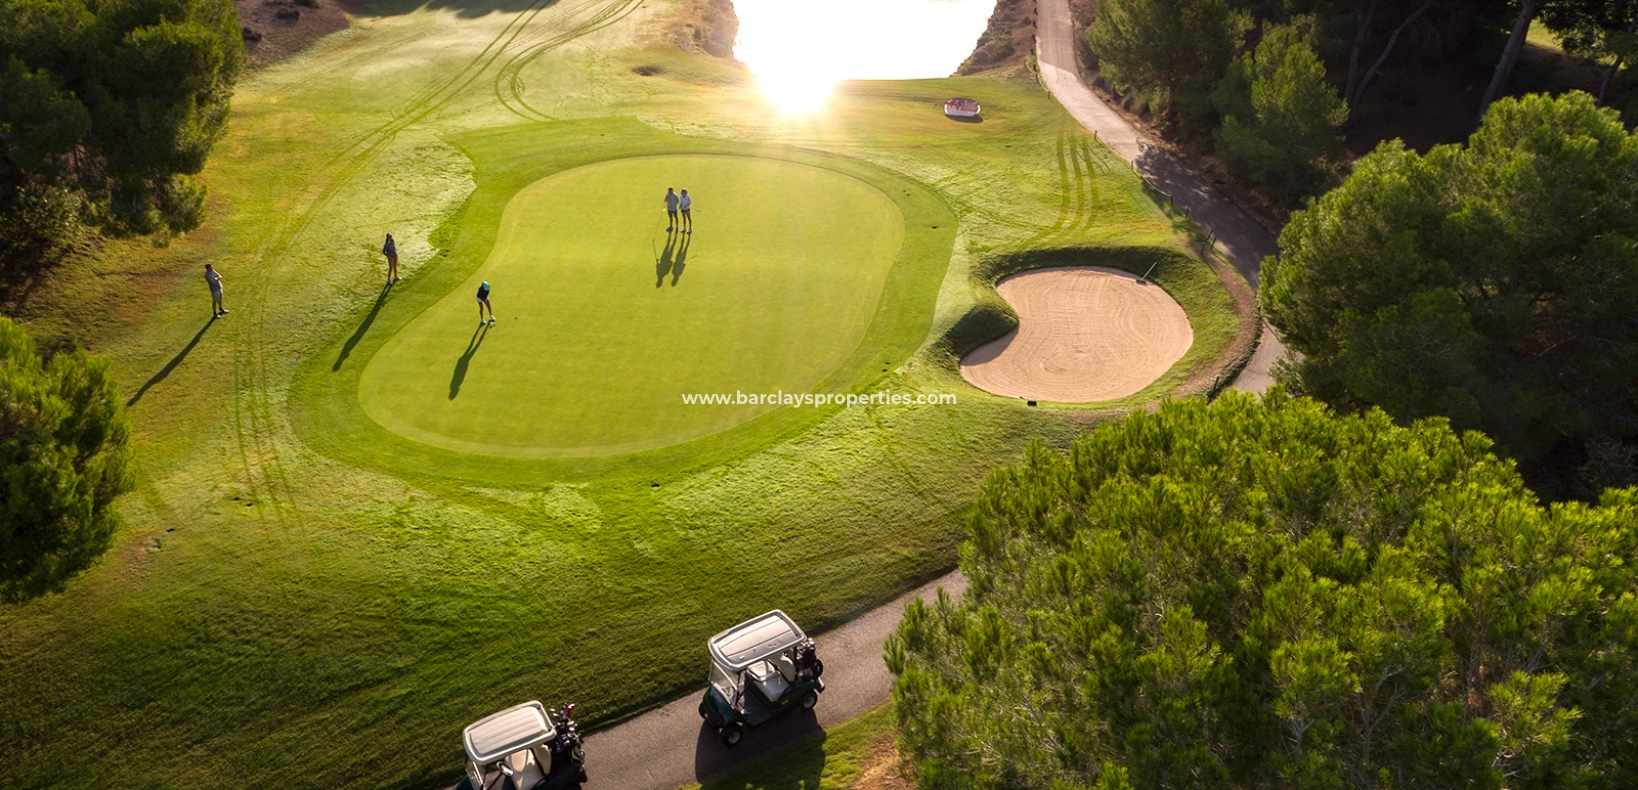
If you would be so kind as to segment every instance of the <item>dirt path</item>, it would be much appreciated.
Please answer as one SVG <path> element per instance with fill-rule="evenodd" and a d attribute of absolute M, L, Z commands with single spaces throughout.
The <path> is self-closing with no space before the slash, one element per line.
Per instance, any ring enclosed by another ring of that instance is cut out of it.
<path fill-rule="evenodd" d="M 1255 289 L 1261 261 L 1278 250 L 1274 237 L 1206 182 L 1186 169 L 1165 151 L 1150 144 L 1121 116 L 1109 107 L 1079 78 L 1073 46 L 1074 29 L 1070 19 L 1068 0 L 1038 0 L 1037 58 L 1042 78 L 1051 93 L 1068 112 L 1167 197 L 1193 221 L 1214 238 L 1217 247 Z M 1232 386 L 1237 389 L 1259 393 L 1272 384 L 1271 368 L 1285 350 L 1266 324 L 1259 342 L 1259 348 Z"/>
<path fill-rule="evenodd" d="M 973 385 L 997 395 L 1070 403 L 1085 403 L 1117 399 L 1136 393 L 1163 375 L 1192 345 L 1192 330 L 1185 312 L 1164 290 L 1122 270 L 1082 266 L 1033 270 L 1001 279 L 996 289 L 1018 312 L 1020 326 L 1004 336 L 981 346 L 961 359 L 960 374 Z"/>
<path fill-rule="evenodd" d="M 704 779 L 739 762 L 772 751 L 821 728 L 851 718 L 888 696 L 894 679 L 883 661 L 883 646 L 912 598 L 933 598 L 940 586 L 957 596 L 968 587 L 966 579 L 954 571 L 817 638 L 819 657 L 824 661 L 826 690 L 813 712 L 793 712 L 747 732 L 741 744 L 730 750 L 722 745 L 713 730 L 706 727 L 697 711 L 699 696 L 692 694 L 589 737 L 586 744 L 588 787 L 627 790 L 671 790 Z M 708 659 L 703 641 L 699 646 L 700 681 L 703 688 Z"/>

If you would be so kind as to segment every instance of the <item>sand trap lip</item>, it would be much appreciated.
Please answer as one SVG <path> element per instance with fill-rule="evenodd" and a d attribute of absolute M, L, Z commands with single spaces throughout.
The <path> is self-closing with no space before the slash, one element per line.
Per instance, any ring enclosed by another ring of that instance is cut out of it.
<path fill-rule="evenodd" d="M 997 283 L 997 291 L 1015 308 L 1021 322 L 1017 329 L 968 353 L 959 363 L 962 376 L 976 387 L 998 395 L 1057 402 L 1084 403 L 1117 399 L 1140 391 L 1161 376 L 1186 353 L 1193 340 L 1192 329 L 1181 306 L 1160 287 L 1125 271 L 1101 267 L 1077 266 L 1033 270 L 1009 276 Z"/>

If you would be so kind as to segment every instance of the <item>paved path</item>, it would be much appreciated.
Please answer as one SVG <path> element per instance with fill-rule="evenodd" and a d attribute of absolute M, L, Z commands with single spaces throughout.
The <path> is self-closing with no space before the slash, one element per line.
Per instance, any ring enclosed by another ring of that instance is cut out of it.
<path fill-rule="evenodd" d="M 625 790 L 670 790 L 699 781 L 747 759 L 776 750 L 801 736 L 852 717 L 888 697 L 893 679 L 882 658 L 883 647 L 911 598 L 931 598 L 941 586 L 957 595 L 966 589 L 967 580 L 955 571 L 818 638 L 818 654 L 825 661 L 827 690 L 813 713 L 794 712 L 748 732 L 740 745 L 729 751 L 697 714 L 698 696 L 693 694 L 588 737 L 586 746 L 589 787 Z M 1164 151 L 1149 144 L 1080 80 L 1075 64 L 1067 0 L 1038 0 L 1038 62 L 1047 87 L 1069 112 L 1216 239 L 1217 247 L 1255 289 L 1261 259 L 1275 252 L 1275 241 L 1263 228 Z M 1261 391 L 1271 384 L 1270 367 L 1284 350 L 1266 327 L 1257 352 L 1233 385 L 1240 390 Z"/>
<path fill-rule="evenodd" d="M 1122 116 L 1111 108 L 1080 79 L 1076 61 L 1068 0 L 1037 0 L 1037 60 L 1044 83 L 1056 99 L 1081 123 L 1215 239 L 1216 246 L 1256 289 L 1261 260 L 1277 251 L 1275 238 L 1204 180 L 1187 170 L 1168 152 L 1147 142 Z M 1284 351 L 1271 329 L 1265 325 L 1258 350 L 1232 386 L 1246 391 L 1261 392 L 1272 384 L 1271 367 Z"/>
<path fill-rule="evenodd" d="M 813 712 L 792 712 L 756 728 L 748 729 L 742 742 L 731 750 L 721 745 L 714 730 L 706 727 L 697 711 L 699 695 L 691 695 L 590 736 L 586 743 L 588 790 L 672 790 L 704 779 L 741 761 L 788 745 L 792 739 L 852 717 L 888 697 L 893 679 L 883 660 L 884 641 L 896 627 L 908 602 L 917 596 L 931 600 L 940 586 L 957 595 L 967 588 L 967 580 L 955 571 L 817 638 L 817 654 L 825 664 L 824 678 L 827 688 Z M 706 671 L 705 644 L 699 645 L 702 690 Z"/>

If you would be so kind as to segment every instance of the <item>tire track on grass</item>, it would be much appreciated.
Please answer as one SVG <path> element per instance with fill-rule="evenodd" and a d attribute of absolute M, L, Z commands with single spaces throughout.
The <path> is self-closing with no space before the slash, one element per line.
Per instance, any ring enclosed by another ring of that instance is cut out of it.
<path fill-rule="evenodd" d="M 1077 144 L 1075 152 L 1083 164 L 1084 182 L 1086 197 L 1082 223 L 1076 230 L 1090 231 L 1097 222 L 1096 209 L 1101 201 L 1101 190 L 1098 185 L 1097 165 L 1094 160 L 1091 140 L 1081 135 L 1077 140 Z"/>
<path fill-rule="evenodd" d="M 526 87 L 521 72 L 542 56 L 586 35 L 604 29 L 625 19 L 641 6 L 643 0 L 617 0 L 599 8 L 595 14 L 577 27 L 559 34 L 543 42 L 525 48 L 509 59 L 496 74 L 494 92 L 497 100 L 510 111 L 528 120 L 554 120 L 551 116 L 529 105 L 524 97 Z"/>
<path fill-rule="evenodd" d="M 394 122 L 415 115 L 416 111 L 432 102 L 441 93 L 464 78 L 476 65 L 479 70 L 473 74 L 480 74 L 511 46 L 528 26 L 544 11 L 558 4 L 558 0 L 535 0 L 526 9 L 509 20 L 499 33 L 487 43 L 483 49 L 458 70 L 441 81 L 435 81 L 411 96 L 404 110 L 394 115 Z"/>
<path fill-rule="evenodd" d="M 1058 174 L 1060 197 L 1057 215 L 1052 225 L 1030 237 L 1020 244 L 1021 249 L 1031 249 L 1043 242 L 1057 237 L 1073 216 L 1071 192 L 1070 171 L 1066 156 L 1066 145 L 1073 145 L 1069 134 L 1060 132 L 1058 136 L 1056 148 L 1056 166 Z"/>
<path fill-rule="evenodd" d="M 302 208 L 287 215 L 285 220 L 257 249 L 250 262 L 256 264 L 283 259 L 339 193 L 395 140 L 397 135 L 461 97 L 468 95 L 473 84 L 515 44 L 529 24 L 557 0 L 539 0 L 511 21 L 477 54 L 454 74 L 423 90 L 407 110 L 351 141 L 316 171 L 328 175 L 319 191 Z M 272 272 L 264 270 L 261 277 L 249 278 L 243 304 L 249 305 L 250 321 L 240 330 L 233 377 L 236 396 L 233 414 L 234 438 L 247 486 L 261 490 L 265 496 L 295 507 L 296 499 L 278 447 L 274 444 L 276 418 L 269 389 L 272 378 L 267 368 L 268 298 L 273 286 Z M 634 0 L 618 0 L 607 5 L 628 5 Z M 591 31 L 585 29 L 564 41 Z"/>

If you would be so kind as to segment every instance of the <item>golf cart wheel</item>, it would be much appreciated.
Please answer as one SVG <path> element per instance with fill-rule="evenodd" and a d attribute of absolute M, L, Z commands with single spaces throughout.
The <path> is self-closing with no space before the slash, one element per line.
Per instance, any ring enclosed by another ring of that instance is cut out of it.
<path fill-rule="evenodd" d="M 818 695 L 816 691 L 810 690 L 800 698 L 799 703 L 804 710 L 810 710 L 814 708 L 818 700 Z"/>
<path fill-rule="evenodd" d="M 729 724 L 722 728 L 720 735 L 722 741 L 727 747 L 732 747 L 738 744 L 741 740 L 743 736 L 743 729 L 741 725 L 737 724 Z"/>

